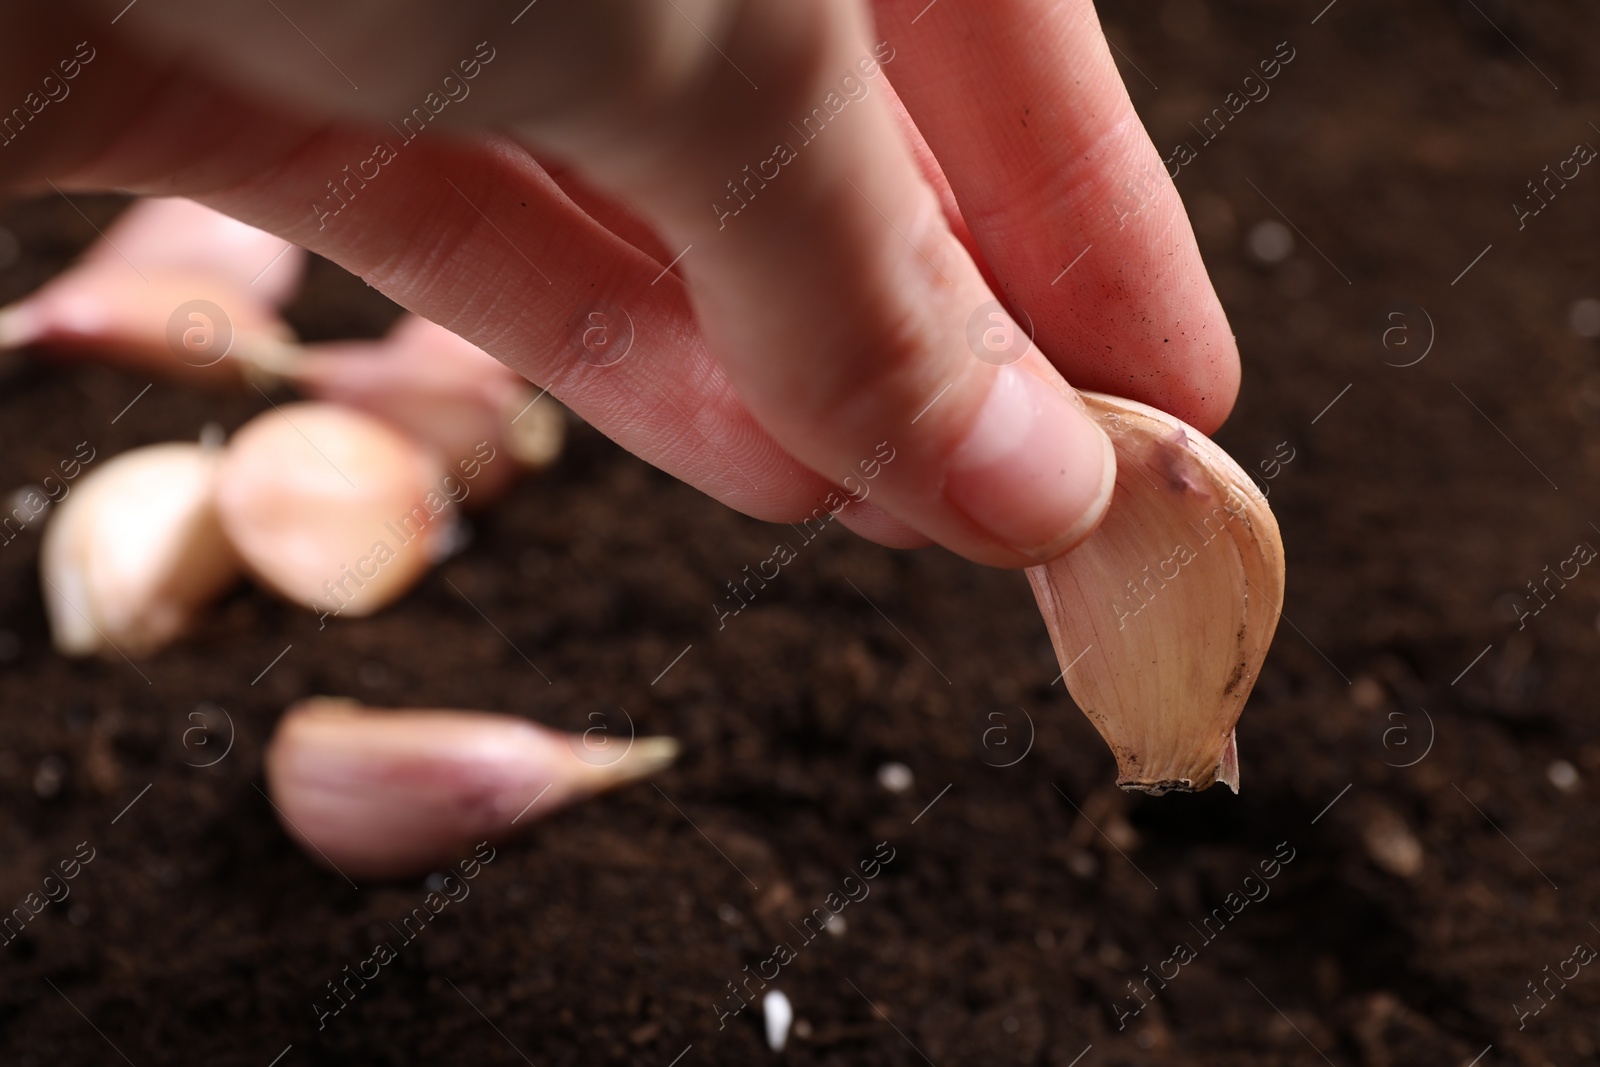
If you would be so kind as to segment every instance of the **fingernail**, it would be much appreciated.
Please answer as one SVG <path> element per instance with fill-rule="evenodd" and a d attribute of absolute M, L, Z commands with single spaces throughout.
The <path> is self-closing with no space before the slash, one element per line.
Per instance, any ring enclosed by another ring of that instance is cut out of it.
<path fill-rule="evenodd" d="M 1014 364 L 1001 368 L 965 441 L 958 447 L 947 475 L 945 491 L 950 502 L 999 541 L 1032 558 L 1047 560 L 1069 549 L 1093 529 L 1109 505 L 1115 482 L 1116 462 L 1110 440 L 1088 416 L 1048 382 Z"/>

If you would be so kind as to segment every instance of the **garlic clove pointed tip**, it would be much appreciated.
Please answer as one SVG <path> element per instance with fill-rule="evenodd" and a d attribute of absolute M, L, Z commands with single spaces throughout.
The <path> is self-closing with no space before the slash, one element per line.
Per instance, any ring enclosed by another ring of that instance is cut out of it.
<path fill-rule="evenodd" d="M 681 751 L 681 745 L 674 737 L 662 737 L 636 738 L 622 756 L 612 762 L 595 766 L 595 771 L 599 789 L 610 789 L 654 776 L 675 762 Z"/>
<path fill-rule="evenodd" d="M 36 317 L 25 301 L 0 308 L 0 351 L 22 347 L 37 339 L 40 333 Z"/>
<path fill-rule="evenodd" d="M 682 747 L 678 739 L 668 736 L 642 738 L 636 741 L 632 755 L 645 774 L 654 773 L 664 769 L 674 763 L 681 753 Z"/>
<path fill-rule="evenodd" d="M 553 466 L 563 450 L 566 434 L 566 421 L 562 406 L 546 393 L 535 393 L 530 389 L 519 389 L 513 393 L 511 402 L 507 405 L 503 433 L 508 448 L 518 463 L 529 470 L 540 471 Z"/>
<path fill-rule="evenodd" d="M 278 336 L 266 332 L 241 338 L 229 355 L 240 363 L 245 379 L 263 390 L 277 389 L 287 382 L 297 382 L 308 360 L 304 347 L 297 343 L 292 336 Z"/>

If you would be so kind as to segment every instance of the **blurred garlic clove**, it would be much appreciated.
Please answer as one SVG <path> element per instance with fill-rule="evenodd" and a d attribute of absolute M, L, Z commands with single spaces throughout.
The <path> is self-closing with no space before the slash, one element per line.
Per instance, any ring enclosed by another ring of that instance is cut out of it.
<path fill-rule="evenodd" d="M 42 540 L 40 561 L 43 595 L 56 648 L 66 655 L 149 655 L 185 632 L 204 608 L 238 579 L 240 563 L 220 524 L 213 501 L 219 454 L 196 444 L 172 443 L 144 447 L 120 454 L 79 481 L 51 514 Z"/>
<path fill-rule="evenodd" d="M 276 407 L 259 415 L 236 431 L 220 462 L 217 502 L 222 524 L 247 567 L 261 582 L 291 601 L 333 614 L 369 615 L 401 596 L 430 568 L 448 539 L 454 508 L 439 461 L 432 450 L 367 414 L 334 404 L 306 402 Z"/>
<path fill-rule="evenodd" d="M 29 346 L 61 358 L 89 358 L 125 368 L 199 384 L 234 385 L 281 362 L 294 341 L 293 333 L 272 307 L 226 280 L 187 271 L 147 269 L 143 278 L 124 265 L 77 266 L 17 303 L 0 310 L 0 350 Z"/>
<path fill-rule="evenodd" d="M 74 266 L 28 297 L 0 311 L 0 350 L 30 345 L 59 356 L 83 356 L 201 384 L 235 384 L 256 365 L 277 363 L 295 337 L 276 312 L 300 283 L 307 253 L 279 238 L 184 198 L 155 198 L 134 202 Z"/>
<path fill-rule="evenodd" d="M 1072 695 L 1109 745 L 1118 762 L 1120 787 L 1156 794 L 1206 789 L 1220 780 L 1238 792 L 1238 767 L 1234 728 L 1268 650 L 1282 608 L 1285 560 L 1276 519 L 1247 474 L 1214 443 L 1174 417 L 1140 403 L 1082 392 L 1085 404 L 1114 442 L 1118 467 L 1115 494 L 1105 519 L 1091 536 L 1066 556 L 1027 571 Z"/>
<path fill-rule="evenodd" d="M 117 218 L 101 240 L 88 247 L 79 265 L 127 272 L 129 261 L 147 273 L 152 269 L 216 278 L 267 306 L 278 307 L 287 302 L 301 283 L 307 260 L 306 251 L 278 237 L 183 197 L 138 199 Z"/>
<path fill-rule="evenodd" d="M 316 698 L 291 706 L 279 724 L 264 756 L 269 791 L 286 829 L 317 858 L 349 876 L 392 877 L 417 874 L 461 858 L 479 841 L 502 841 L 564 805 L 659 772 L 675 760 L 679 746 L 673 738 L 639 738 L 601 762 L 582 736 L 554 731 L 513 715 L 451 710 L 375 710 L 347 700 Z"/>
<path fill-rule="evenodd" d="M 565 408 L 546 392 L 525 385 L 510 394 L 510 403 L 503 405 L 501 412 L 507 449 L 513 458 L 526 469 L 536 471 L 545 470 L 554 464 L 563 450 L 566 434 Z"/>
<path fill-rule="evenodd" d="M 453 468 L 464 471 L 476 460 L 479 469 L 469 506 L 500 496 L 523 469 L 542 469 L 551 465 L 561 452 L 566 423 L 559 403 L 535 390 L 525 379 L 476 346 L 438 325 L 414 315 L 406 315 L 383 340 L 307 346 L 298 356 L 277 370 L 301 389 L 320 399 L 338 402 L 374 413 L 433 445 Z M 498 461 L 481 462 L 485 454 L 493 454 Z"/>

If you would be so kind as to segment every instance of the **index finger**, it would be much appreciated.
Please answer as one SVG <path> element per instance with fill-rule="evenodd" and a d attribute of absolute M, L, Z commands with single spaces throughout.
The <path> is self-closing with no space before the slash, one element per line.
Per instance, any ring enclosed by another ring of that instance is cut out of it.
<path fill-rule="evenodd" d="M 1132 104 L 1090 2 L 1079 0 L 875 0 L 879 24 L 899 53 L 893 74 L 896 89 L 948 177 L 964 218 L 1009 303 L 1033 324 L 1035 341 L 1074 384 L 1153 404 L 1210 433 L 1224 421 L 1237 394 L 1239 372 L 1237 347 L 1198 250 L 1180 197 Z"/>

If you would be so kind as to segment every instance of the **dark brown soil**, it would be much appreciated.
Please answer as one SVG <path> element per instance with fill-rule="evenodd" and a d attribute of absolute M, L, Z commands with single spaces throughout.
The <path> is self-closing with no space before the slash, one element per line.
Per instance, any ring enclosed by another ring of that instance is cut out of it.
<path fill-rule="evenodd" d="M 1145 798 L 1117 793 L 1111 757 L 1067 697 L 1024 580 L 933 552 L 891 553 L 830 529 L 721 633 L 710 606 L 725 583 L 788 534 L 729 513 L 580 428 L 562 465 L 477 521 L 475 541 L 389 612 L 328 625 L 247 588 L 230 597 L 202 633 L 144 664 L 68 662 L 51 652 L 37 587 L 37 530 L 0 549 L 0 905 L 21 900 L 79 848 L 94 859 L 0 956 L 0 1060 L 7 1064 L 671 1064 L 771 1062 L 754 1008 L 718 1022 L 737 984 L 787 942 L 796 953 L 777 979 L 799 1020 L 784 1061 L 797 1064 L 1166 1064 L 1569 1065 L 1597 1062 L 1600 974 L 1567 962 L 1580 942 L 1600 946 L 1599 732 L 1594 721 L 1600 575 L 1586 566 L 1519 629 L 1513 600 L 1586 541 L 1600 546 L 1600 351 L 1568 326 L 1573 301 L 1600 295 L 1600 172 L 1586 170 L 1519 231 L 1511 204 L 1580 140 L 1600 144 L 1600 16 L 1588 5 L 1334 3 L 1209 5 L 1178 1 L 1104 7 L 1133 95 L 1164 154 L 1185 139 L 1198 150 L 1178 178 L 1245 356 L 1244 391 L 1221 442 L 1247 465 L 1293 453 L 1269 484 L 1291 559 L 1285 622 L 1239 730 L 1243 792 Z M 428 891 L 423 883 L 352 885 L 310 863 L 281 831 L 262 792 L 261 749 L 284 706 L 310 693 L 347 694 L 375 704 L 501 708 L 574 729 L 624 707 L 640 731 L 682 737 L 684 761 L 658 781 L 560 814 L 496 855 L 471 888 L 319 1031 L 314 1006 Z M 117 419 L 147 380 L 106 370 L 34 366 L 0 382 L 0 490 L 37 481 L 85 440 L 101 454 L 242 422 L 263 403 L 159 383 Z M 0 214 L 24 255 L 0 271 L 0 300 L 18 297 L 64 264 L 94 233 L 59 196 Z M 308 338 L 376 333 L 394 310 L 360 283 L 321 263 L 293 318 Z M 1295 58 L 1210 144 L 1191 128 L 1286 40 Z M 801 920 L 876 852 L 893 856 L 833 930 L 807 942 Z M 1290 219 L 1295 252 L 1270 268 L 1245 251 L 1257 223 Z M 876 778 L 887 760 L 910 766 L 915 785 L 897 796 Z M 1141 998 L 1182 942 L 1195 958 Z M 101 225 L 116 201 L 75 199 Z"/>

